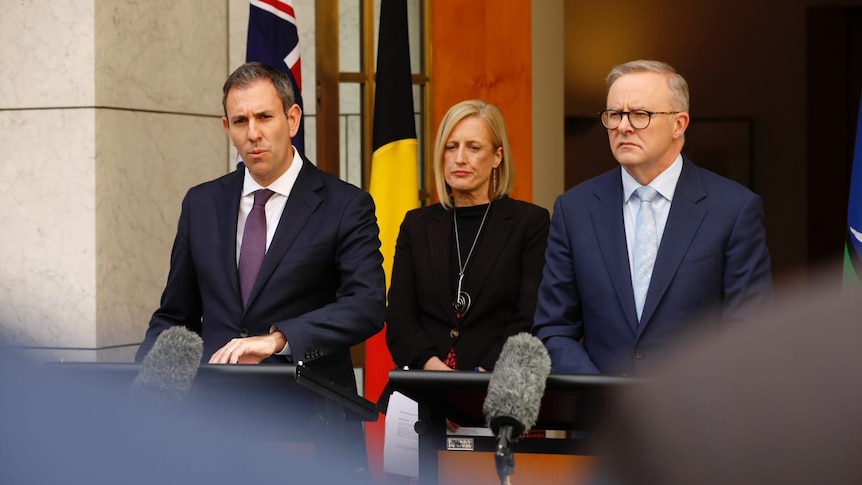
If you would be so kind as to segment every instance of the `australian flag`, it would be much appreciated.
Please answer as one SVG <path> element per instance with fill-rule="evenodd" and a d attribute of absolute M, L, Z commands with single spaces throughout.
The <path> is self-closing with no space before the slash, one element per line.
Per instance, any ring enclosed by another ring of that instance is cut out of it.
<path fill-rule="evenodd" d="M 844 278 L 846 284 L 858 284 L 862 278 L 862 96 L 860 102 L 855 143 L 854 156 L 851 172 L 851 182 L 848 207 L 848 226 L 846 234 Z"/>
<path fill-rule="evenodd" d="M 298 32 L 295 13 L 291 0 L 250 0 L 246 62 L 261 62 L 286 72 L 292 83 L 297 104 L 303 109 L 301 90 L 301 69 Z M 304 120 L 301 120 L 298 132 L 292 140 L 293 145 L 304 155 Z"/>

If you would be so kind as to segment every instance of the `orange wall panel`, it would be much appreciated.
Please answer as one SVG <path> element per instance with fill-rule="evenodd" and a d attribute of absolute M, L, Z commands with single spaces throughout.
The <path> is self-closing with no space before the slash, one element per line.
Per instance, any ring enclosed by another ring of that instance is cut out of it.
<path fill-rule="evenodd" d="M 431 115 L 434 135 L 445 112 L 454 104 L 465 99 L 479 98 L 498 106 L 505 117 L 512 147 L 515 172 L 514 198 L 532 201 L 532 72 L 531 49 L 531 0 L 506 0 L 504 9 L 498 0 L 434 0 L 431 4 Z"/>

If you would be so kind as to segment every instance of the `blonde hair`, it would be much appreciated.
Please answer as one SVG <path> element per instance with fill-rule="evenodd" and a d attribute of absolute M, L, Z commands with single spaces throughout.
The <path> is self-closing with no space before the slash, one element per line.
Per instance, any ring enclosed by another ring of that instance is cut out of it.
<path fill-rule="evenodd" d="M 451 189 L 445 181 L 443 170 L 443 153 L 446 142 L 455 126 L 464 119 L 471 116 L 477 116 L 486 122 L 490 133 L 490 141 L 494 150 L 502 148 L 503 153 L 501 162 L 497 168 L 492 170 L 492 180 L 496 179 L 496 183 L 489 184 L 489 200 L 495 200 L 510 194 L 513 188 L 514 180 L 514 167 L 511 156 L 511 149 L 503 115 L 499 109 L 494 105 L 478 99 L 462 101 L 452 106 L 443 117 L 437 132 L 433 158 L 434 162 L 434 174 L 437 194 L 441 204 L 447 209 L 452 209 L 454 205 L 451 199 Z"/>

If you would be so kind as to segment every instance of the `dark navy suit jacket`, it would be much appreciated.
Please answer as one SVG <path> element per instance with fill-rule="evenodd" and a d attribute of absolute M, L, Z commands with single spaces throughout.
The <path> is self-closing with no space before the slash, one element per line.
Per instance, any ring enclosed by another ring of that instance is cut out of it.
<path fill-rule="evenodd" d="M 288 199 L 245 310 L 241 302 L 236 259 L 236 239 L 239 204 L 245 171 L 243 167 L 222 177 L 190 189 L 184 198 L 167 281 L 159 309 L 154 313 L 137 357 L 141 361 L 162 331 L 174 325 L 183 325 L 201 334 L 204 344 L 204 361 L 232 338 L 266 334 L 273 324 L 287 337 L 294 361 L 301 361 L 348 388 L 356 389 L 349 349 L 382 329 L 385 309 L 385 289 L 378 229 L 373 201 L 369 194 L 322 171 L 304 158 L 302 168 Z M 288 362 L 287 357 L 274 356 L 264 362 Z"/>
<path fill-rule="evenodd" d="M 772 296 L 771 264 L 767 249 L 761 198 L 741 185 L 696 166 L 684 155 L 682 169 L 661 241 L 641 320 L 637 320 L 631 278 L 623 216 L 623 192 L 620 167 L 578 185 L 559 197 L 555 203 L 533 331 L 545 344 L 550 353 L 554 372 L 626 374 L 636 372 L 667 347 L 691 329 L 742 320 Z"/>

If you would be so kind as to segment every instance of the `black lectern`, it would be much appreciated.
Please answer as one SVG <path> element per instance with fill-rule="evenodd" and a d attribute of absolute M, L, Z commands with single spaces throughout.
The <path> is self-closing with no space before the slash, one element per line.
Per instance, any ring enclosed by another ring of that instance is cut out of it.
<path fill-rule="evenodd" d="M 159 379 L 151 379 L 147 388 L 135 387 L 134 380 L 143 366 L 123 363 L 50 363 L 34 366 L 5 359 L 0 367 L 0 415 L 0 427 L 9 443 L 0 454 L 0 476 L 22 477 L 9 483 L 200 483 L 256 482 L 351 483 L 364 477 L 367 464 L 361 421 L 377 418 L 376 406 L 303 366 L 275 364 L 249 365 L 204 365 L 199 368 L 190 389 L 184 394 L 158 393 Z"/>
<path fill-rule="evenodd" d="M 485 420 L 482 408 L 491 374 L 476 372 L 439 372 L 415 370 L 392 370 L 389 377 L 389 386 L 418 402 L 419 417 L 416 427 L 419 437 L 419 479 L 421 484 L 437 484 L 437 455 L 440 450 L 469 448 L 478 451 L 493 451 L 497 440 L 490 437 L 446 437 L 446 418 L 462 426 L 485 426 Z M 618 389 L 631 383 L 635 379 L 617 376 L 552 374 L 548 379 L 535 429 L 564 430 L 571 432 L 567 439 L 522 439 L 512 445 L 515 453 L 594 454 L 594 432 L 607 407 L 609 396 Z"/>
<path fill-rule="evenodd" d="M 339 452 L 358 453 L 363 461 L 365 453 L 361 421 L 375 421 L 378 417 L 376 405 L 302 365 L 270 364 L 248 365 L 205 365 L 200 366 L 191 387 L 174 414 L 223 429 L 245 440 L 277 444 L 297 445 L 311 455 L 337 456 Z M 49 374 L 106 389 L 115 394 L 127 393 L 141 368 L 141 364 L 123 363 L 102 363 L 63 362 L 46 364 Z M 138 402 L 128 393 L 130 405 L 146 407 L 147 402 Z"/>

